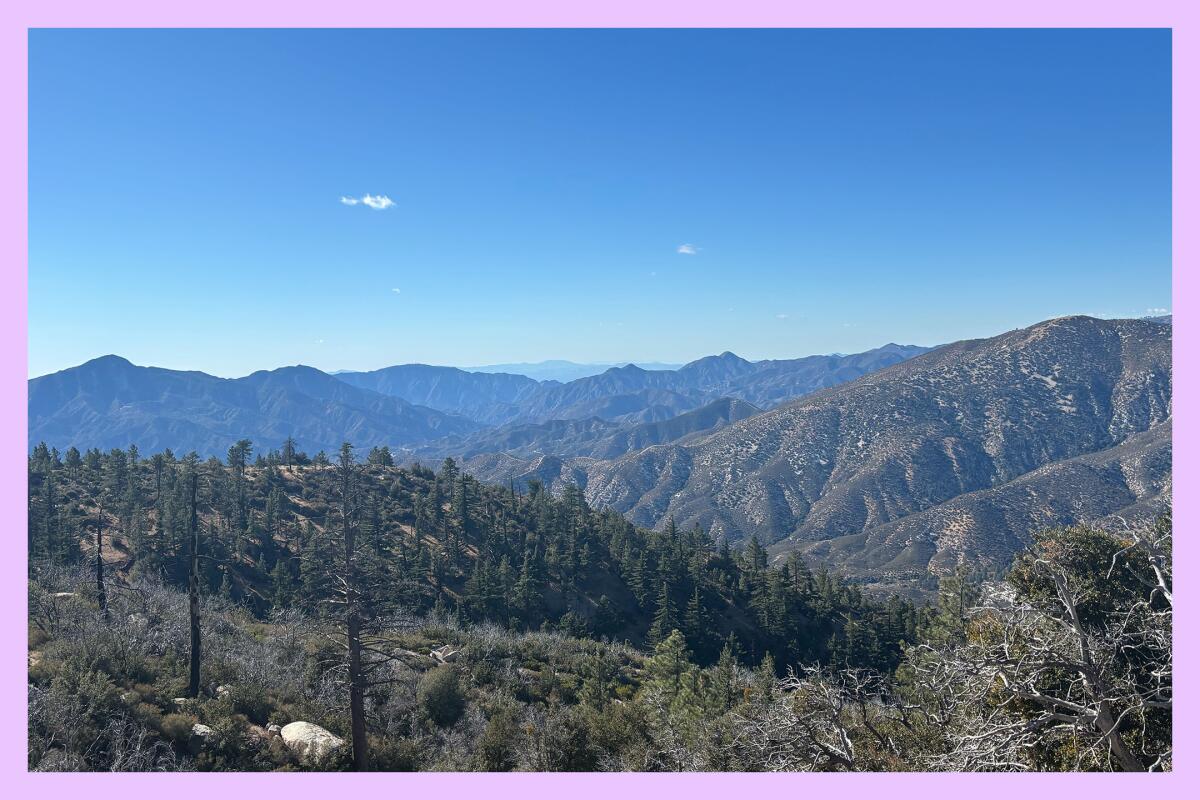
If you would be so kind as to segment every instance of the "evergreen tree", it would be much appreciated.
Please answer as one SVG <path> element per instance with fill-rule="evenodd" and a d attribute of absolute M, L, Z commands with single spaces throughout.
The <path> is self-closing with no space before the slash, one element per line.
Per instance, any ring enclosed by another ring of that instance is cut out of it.
<path fill-rule="evenodd" d="M 665 640 L 670 633 L 678 628 L 678 622 L 677 615 L 668 584 L 665 580 L 661 586 L 661 590 L 658 597 L 657 608 L 648 636 L 648 641 L 653 644 L 657 644 Z"/>

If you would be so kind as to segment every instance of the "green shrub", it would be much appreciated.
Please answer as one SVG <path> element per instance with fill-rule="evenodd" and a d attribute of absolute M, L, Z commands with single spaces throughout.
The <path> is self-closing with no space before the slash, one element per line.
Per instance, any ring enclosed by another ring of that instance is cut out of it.
<path fill-rule="evenodd" d="M 421 760 L 421 747 L 417 742 L 411 739 L 398 737 L 376 738 L 372 737 L 369 750 L 372 770 L 383 772 L 413 772 L 420 770 Z"/>
<path fill-rule="evenodd" d="M 417 694 L 418 706 L 427 717 L 440 727 L 450 726 L 459 719 L 465 707 L 465 698 L 457 671 L 451 665 L 441 665 L 423 675 L 418 685 Z"/>
<path fill-rule="evenodd" d="M 186 747 L 194 725 L 200 721 L 194 715 L 183 713 L 170 713 L 162 716 L 160 731 L 165 738 L 181 746 Z"/>
<path fill-rule="evenodd" d="M 476 745 L 477 768 L 483 771 L 494 772 L 512 771 L 517 766 L 517 754 L 516 747 L 521 737 L 516 708 L 510 703 L 502 703 L 493 709 L 483 732 Z"/>

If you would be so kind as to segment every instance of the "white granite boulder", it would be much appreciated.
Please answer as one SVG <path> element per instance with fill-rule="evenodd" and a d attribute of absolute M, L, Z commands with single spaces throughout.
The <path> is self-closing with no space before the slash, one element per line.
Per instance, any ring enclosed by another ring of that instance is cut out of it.
<path fill-rule="evenodd" d="M 430 656 L 440 663 L 453 663 L 457 658 L 459 651 L 454 649 L 452 646 L 447 644 L 430 652 Z"/>
<path fill-rule="evenodd" d="M 214 741 L 216 734 L 214 730 L 208 726 L 200 723 L 195 723 L 192 728 L 188 743 L 189 749 L 192 753 L 197 753 L 209 745 Z"/>
<path fill-rule="evenodd" d="M 279 731 L 284 743 L 305 765 L 313 765 L 325 758 L 328 754 L 344 745 L 344 740 L 317 725 L 302 720 L 284 725 Z"/>

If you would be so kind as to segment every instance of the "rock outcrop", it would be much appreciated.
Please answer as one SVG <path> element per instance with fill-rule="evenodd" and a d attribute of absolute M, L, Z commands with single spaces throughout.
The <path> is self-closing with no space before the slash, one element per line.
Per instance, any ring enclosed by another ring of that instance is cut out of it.
<path fill-rule="evenodd" d="M 312 723 L 297 720 L 282 727 L 280 733 L 284 743 L 304 765 L 314 765 L 323 760 L 331 753 L 344 745 L 344 740 L 321 727 Z"/>

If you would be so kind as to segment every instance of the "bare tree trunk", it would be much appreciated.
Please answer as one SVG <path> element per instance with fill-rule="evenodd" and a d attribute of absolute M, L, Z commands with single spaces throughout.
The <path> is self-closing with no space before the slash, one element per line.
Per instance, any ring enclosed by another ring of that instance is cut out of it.
<path fill-rule="evenodd" d="M 365 712 L 365 676 L 363 672 L 359 586 L 354 563 L 355 543 L 355 530 L 352 520 L 352 479 L 353 463 L 349 460 L 348 453 L 344 450 L 341 461 L 342 473 L 342 519 L 343 529 L 348 667 L 349 672 L 352 751 L 354 770 L 365 772 L 368 768 L 368 751 Z"/>
<path fill-rule="evenodd" d="M 366 723 L 364 706 L 365 684 L 362 666 L 362 654 L 360 632 L 360 621 L 356 611 L 351 611 L 347 623 L 347 634 L 349 650 L 350 694 L 352 749 L 354 769 L 358 771 L 366 771 L 368 767 L 368 756 Z"/>
<path fill-rule="evenodd" d="M 98 508 L 96 530 L 95 565 L 98 599 L 98 605 L 105 620 L 109 618 L 105 585 L 102 552 L 103 515 L 104 513 L 102 500 Z"/>
<path fill-rule="evenodd" d="M 1101 700 L 1095 723 L 1109 746 L 1109 750 L 1123 771 L 1136 772 L 1147 772 L 1147 767 L 1129 748 L 1121 737 L 1112 713 L 1111 704 L 1106 700 Z"/>
<path fill-rule="evenodd" d="M 193 470 L 190 491 L 189 564 L 188 595 L 189 599 L 190 644 L 188 697 L 198 697 L 200 689 L 201 639 L 200 629 L 198 560 L 199 540 L 197 517 L 197 475 Z"/>

